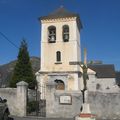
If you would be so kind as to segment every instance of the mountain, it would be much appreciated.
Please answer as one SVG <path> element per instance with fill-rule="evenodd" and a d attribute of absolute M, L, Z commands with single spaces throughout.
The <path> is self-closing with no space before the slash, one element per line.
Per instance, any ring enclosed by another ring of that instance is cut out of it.
<path fill-rule="evenodd" d="M 12 75 L 14 69 L 15 63 L 16 65 L 16 60 L 15 60 L 13 61 L 12 61 L 6 64 L 2 65 L 0 65 L 0 87 L 7 87 L 10 79 Z M 40 68 L 40 58 L 38 57 L 31 57 L 30 59 L 32 66 L 33 72 L 36 73 Z M 116 72 L 116 82 L 120 87 L 120 71 L 118 72 Z"/>
<path fill-rule="evenodd" d="M 0 65 L 0 87 L 4 87 L 8 86 L 9 81 L 12 75 L 14 68 L 15 65 L 17 60 L 13 60 L 15 61 L 12 61 L 6 64 L 2 65 Z M 40 68 L 40 58 L 38 57 L 31 57 L 30 59 L 32 66 L 33 72 L 36 73 Z"/>

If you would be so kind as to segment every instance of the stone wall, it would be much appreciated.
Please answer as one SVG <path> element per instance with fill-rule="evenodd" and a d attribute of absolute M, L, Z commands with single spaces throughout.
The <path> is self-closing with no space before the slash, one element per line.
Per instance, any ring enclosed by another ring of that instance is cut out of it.
<path fill-rule="evenodd" d="M 17 88 L 0 88 L 0 97 L 3 99 L 7 99 L 7 102 L 9 110 L 11 115 L 22 116 L 26 116 L 26 112 L 27 98 L 27 88 L 28 84 L 23 81 L 18 83 L 17 84 Z"/>
<path fill-rule="evenodd" d="M 73 92 L 69 92 L 65 91 L 55 90 L 55 86 L 53 85 L 49 85 L 51 86 L 47 86 L 46 97 L 46 115 L 47 117 L 51 117 L 54 118 L 52 117 L 65 118 L 71 118 L 80 113 L 80 108 L 82 104 L 82 96 L 81 92 L 77 91 Z M 60 96 L 71 96 L 72 103 L 70 104 L 60 104 Z"/>
<path fill-rule="evenodd" d="M 120 93 L 109 93 L 93 92 L 89 92 L 89 96 L 88 99 L 90 104 L 91 112 L 96 114 L 98 118 L 107 118 L 111 119 L 120 118 Z"/>
<path fill-rule="evenodd" d="M 17 95 L 16 97 L 17 93 L 17 89 L 15 88 L 0 88 L 0 97 L 3 99 L 7 99 L 7 103 L 9 107 L 10 112 L 12 115 L 16 115 L 17 113 L 17 106 L 16 108 L 17 100 Z"/>
<path fill-rule="evenodd" d="M 62 118 L 60 117 L 72 118 L 76 116 L 76 115 L 80 113 L 80 109 L 82 104 L 82 95 L 80 91 L 61 91 L 55 90 L 55 86 L 53 85 L 47 85 L 46 103 L 46 113 L 47 117 L 55 117 Z M 98 91 L 94 92 L 88 92 L 88 103 L 90 104 L 90 108 L 92 113 L 97 115 L 97 118 L 107 118 L 111 119 L 120 118 L 120 92 L 113 93 L 109 92 L 110 93 L 97 92 Z M 72 104 L 68 105 L 64 104 L 60 104 L 60 96 L 66 96 L 68 95 L 72 97 Z"/>

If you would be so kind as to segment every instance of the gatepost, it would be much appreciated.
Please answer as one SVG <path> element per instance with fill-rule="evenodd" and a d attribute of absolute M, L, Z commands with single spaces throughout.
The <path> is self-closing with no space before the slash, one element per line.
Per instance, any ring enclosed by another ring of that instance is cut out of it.
<path fill-rule="evenodd" d="M 27 83 L 23 81 L 22 81 L 18 83 L 17 84 L 17 104 L 16 102 L 19 113 L 18 111 L 19 114 L 17 115 L 21 117 L 26 116 L 26 112 L 27 102 L 27 95 L 28 83 Z"/>

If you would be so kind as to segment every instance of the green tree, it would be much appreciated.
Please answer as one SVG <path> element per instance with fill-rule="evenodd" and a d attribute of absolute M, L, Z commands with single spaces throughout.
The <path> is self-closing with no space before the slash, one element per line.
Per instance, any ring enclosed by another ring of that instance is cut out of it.
<path fill-rule="evenodd" d="M 10 81 L 10 87 L 16 87 L 16 83 L 21 82 L 19 81 L 24 81 L 28 83 L 29 85 L 28 87 L 32 89 L 34 89 L 36 84 L 35 75 L 33 73 L 30 60 L 29 53 L 27 48 L 27 44 L 25 40 L 23 39 L 20 46 L 18 56 L 17 63 L 16 63 L 12 77 L 12 79 Z"/>

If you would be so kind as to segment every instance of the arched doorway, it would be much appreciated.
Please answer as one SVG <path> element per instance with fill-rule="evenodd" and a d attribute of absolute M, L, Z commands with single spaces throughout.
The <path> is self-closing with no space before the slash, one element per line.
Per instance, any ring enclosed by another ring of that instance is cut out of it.
<path fill-rule="evenodd" d="M 57 85 L 56 86 L 56 90 L 65 90 L 65 85 L 63 81 L 61 80 L 56 79 L 55 82 Z"/>

